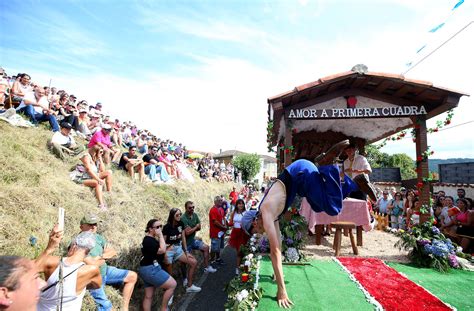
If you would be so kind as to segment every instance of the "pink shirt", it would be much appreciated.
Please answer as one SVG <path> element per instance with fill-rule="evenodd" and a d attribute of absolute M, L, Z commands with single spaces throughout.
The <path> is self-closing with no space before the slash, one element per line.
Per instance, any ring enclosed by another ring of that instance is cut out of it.
<path fill-rule="evenodd" d="M 100 143 L 110 148 L 112 144 L 111 143 L 110 136 L 108 135 L 104 135 L 103 130 L 99 130 L 93 135 L 88 145 L 89 149 L 90 148 L 94 146 L 98 143 Z"/>

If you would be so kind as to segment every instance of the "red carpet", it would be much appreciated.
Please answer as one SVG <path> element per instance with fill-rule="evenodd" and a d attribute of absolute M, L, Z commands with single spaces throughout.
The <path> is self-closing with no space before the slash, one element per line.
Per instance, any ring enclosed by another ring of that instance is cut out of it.
<path fill-rule="evenodd" d="M 357 280 L 373 298 L 378 301 L 383 308 L 388 311 L 397 310 L 411 311 L 424 310 L 452 310 L 448 306 L 420 286 L 411 281 L 390 267 L 384 264 L 381 260 L 373 258 L 337 257 L 340 262 Z"/>

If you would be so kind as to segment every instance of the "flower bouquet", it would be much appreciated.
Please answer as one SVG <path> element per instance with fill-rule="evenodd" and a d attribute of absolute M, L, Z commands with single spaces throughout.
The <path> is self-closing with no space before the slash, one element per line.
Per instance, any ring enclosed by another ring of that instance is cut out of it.
<path fill-rule="evenodd" d="M 290 210 L 292 214 L 291 218 L 289 220 L 283 219 L 281 220 L 280 224 L 282 235 L 281 234 L 282 244 L 282 250 L 284 257 L 284 262 L 291 262 L 293 263 L 303 261 L 305 260 L 305 255 L 300 251 L 304 248 L 306 240 L 306 235 L 304 234 L 307 229 L 307 223 L 305 218 L 299 214 L 297 210 L 294 208 Z"/>
<path fill-rule="evenodd" d="M 446 272 L 451 268 L 459 268 L 459 264 L 456 255 L 456 246 L 452 243 L 450 239 L 444 236 L 437 227 L 436 228 L 430 220 L 421 224 L 416 225 L 406 231 L 399 231 L 397 234 L 401 239 L 394 245 L 400 249 L 410 250 L 408 256 L 414 265 L 422 267 L 430 267 L 442 272 Z"/>

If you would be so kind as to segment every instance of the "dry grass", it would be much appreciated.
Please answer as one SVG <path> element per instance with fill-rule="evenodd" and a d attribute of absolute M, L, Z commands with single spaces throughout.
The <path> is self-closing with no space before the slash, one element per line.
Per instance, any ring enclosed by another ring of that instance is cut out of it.
<path fill-rule="evenodd" d="M 78 161 L 63 162 L 51 154 L 46 147 L 46 142 L 52 136 L 51 132 L 40 127 L 27 129 L 10 127 L 7 123 L 0 121 L 0 208 L 2 212 L 0 219 L 0 254 L 11 254 L 32 258 L 46 245 L 48 232 L 56 221 L 57 205 L 66 209 L 64 244 L 79 232 L 79 220 L 88 212 L 96 212 L 103 221 L 98 230 L 105 235 L 111 246 L 118 250 L 120 256 L 111 264 L 136 271 L 141 256 L 139 246 L 143 237 L 145 224 L 150 218 L 157 218 L 166 221 L 170 207 L 182 208 L 187 200 L 194 200 L 203 225 L 201 235 L 204 240 L 208 240 L 208 211 L 213 203 L 213 197 L 218 194 L 228 194 L 233 184 L 208 183 L 196 178 L 196 183 L 178 182 L 170 186 L 145 186 L 132 180 L 121 171 L 114 171 L 113 194 L 105 197 L 110 210 L 105 213 L 98 213 L 96 198 L 90 189 L 70 181 L 68 175 L 71 168 Z M 143 293 L 139 283 L 132 299 L 133 309 L 137 309 Z M 118 291 L 108 288 L 112 301 L 118 310 L 121 298 Z M 37 248 L 31 246 L 28 239 L 32 236 L 39 238 Z M 94 310 L 90 300 L 86 299 L 83 310 Z"/>

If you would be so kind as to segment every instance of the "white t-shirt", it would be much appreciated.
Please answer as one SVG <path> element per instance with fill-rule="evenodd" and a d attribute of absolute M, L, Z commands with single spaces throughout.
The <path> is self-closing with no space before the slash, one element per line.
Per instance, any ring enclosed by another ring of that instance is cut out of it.
<path fill-rule="evenodd" d="M 54 133 L 51 140 L 52 143 L 56 143 L 62 145 L 70 144 L 75 144 L 75 142 L 72 136 L 66 136 L 61 133 L 61 131 L 58 131 Z"/>
<path fill-rule="evenodd" d="M 39 100 L 36 99 L 35 94 L 36 93 L 27 93 L 24 97 L 21 103 L 18 108 L 19 109 L 26 107 L 25 100 L 39 104 L 41 106 L 33 106 L 36 113 L 40 113 L 41 114 L 43 113 L 43 109 L 49 109 L 49 104 L 47 100 L 46 96 L 42 96 Z"/>
<path fill-rule="evenodd" d="M 234 228 L 241 228 L 241 224 L 243 216 L 243 214 L 235 213 L 234 214 L 233 220 L 234 224 Z"/>
<path fill-rule="evenodd" d="M 364 156 L 360 155 L 355 155 L 354 160 L 350 162 L 350 159 L 346 159 L 344 162 L 344 170 L 348 169 L 359 170 L 367 170 L 372 173 L 371 167 L 367 160 Z M 348 175 L 352 175 L 349 177 L 353 178 L 361 173 L 348 173 Z"/>

